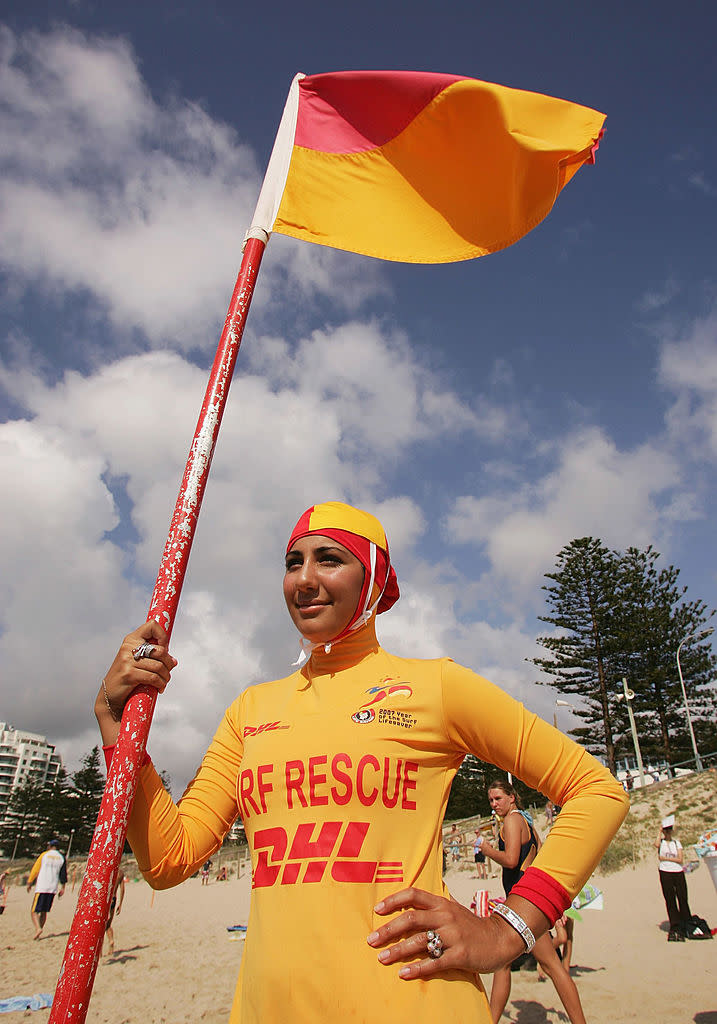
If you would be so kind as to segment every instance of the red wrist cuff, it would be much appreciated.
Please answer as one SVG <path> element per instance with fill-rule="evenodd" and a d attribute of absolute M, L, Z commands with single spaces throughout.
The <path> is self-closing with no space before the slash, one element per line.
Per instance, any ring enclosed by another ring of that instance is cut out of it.
<path fill-rule="evenodd" d="M 522 897 L 534 905 L 546 915 L 552 924 L 568 909 L 572 901 L 569 892 L 547 873 L 530 865 L 526 870 L 522 877 L 511 889 L 511 893 Z"/>
<path fill-rule="evenodd" d="M 116 744 L 109 746 L 103 746 L 102 750 L 105 758 L 106 768 L 109 772 Z M 141 767 L 145 766 L 152 763 L 151 757 L 145 749 L 145 752 Z"/>

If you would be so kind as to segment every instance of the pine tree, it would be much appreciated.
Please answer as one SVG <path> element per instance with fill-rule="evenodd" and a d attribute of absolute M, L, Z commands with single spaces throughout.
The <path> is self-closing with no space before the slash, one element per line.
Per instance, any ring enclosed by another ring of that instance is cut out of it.
<path fill-rule="evenodd" d="M 671 565 L 660 569 L 656 564 L 660 556 L 651 545 L 643 551 L 631 546 L 619 561 L 621 610 L 618 639 L 621 650 L 622 672 L 636 696 L 633 707 L 641 743 L 649 753 L 660 753 L 668 763 L 676 759 L 675 740 L 686 757 L 691 757 L 690 741 L 687 737 L 684 702 L 676 664 L 676 651 L 686 637 L 695 636 L 695 642 L 682 647 L 681 666 L 691 713 L 695 718 L 709 720 L 714 717 L 716 705 L 714 690 L 709 687 L 716 661 L 709 644 L 704 640 L 700 643 L 698 635 L 713 612 L 708 613 L 703 601 L 686 600 L 687 587 L 679 585 L 680 570 Z"/>
<path fill-rule="evenodd" d="M 493 765 L 482 761 L 472 754 L 467 754 L 453 781 L 445 814 L 445 820 L 450 821 L 477 816 L 489 816 L 491 811 L 487 793 L 489 783 L 498 777 L 506 778 L 506 773 Z M 539 804 L 545 799 L 540 793 L 532 789 L 514 776 L 513 783 L 525 808 L 533 804 Z"/>
<path fill-rule="evenodd" d="M 472 754 L 467 754 L 453 781 L 444 819 L 449 821 L 481 815 L 490 814 L 490 808 L 487 797 L 486 788 L 487 783 L 485 765 Z"/>
<path fill-rule="evenodd" d="M 23 856 L 32 855 L 38 845 L 42 822 L 42 803 L 44 783 L 29 779 L 14 788 L 10 796 L 2 829 L 1 843 L 6 856 Z"/>
<path fill-rule="evenodd" d="M 170 773 L 165 769 L 158 772 L 159 777 L 165 789 L 172 796 L 172 781 Z"/>
<path fill-rule="evenodd" d="M 45 842 L 52 838 L 68 841 L 72 826 L 72 800 L 70 794 L 70 781 L 64 766 L 61 766 L 55 779 L 44 787 L 41 797 L 42 834 Z"/>
<path fill-rule="evenodd" d="M 586 724 L 571 731 L 593 754 L 605 755 L 609 770 L 616 772 L 615 750 L 612 723 L 616 702 L 615 669 L 615 619 L 618 579 L 617 556 L 596 538 L 586 537 L 574 540 L 558 553 L 556 572 L 544 574 L 554 583 L 543 586 L 550 613 L 539 618 L 557 628 L 554 634 L 538 637 L 538 641 L 551 655 L 530 660 L 550 676 L 550 680 L 538 681 L 555 687 L 560 692 L 578 696 L 581 704 L 576 713 Z"/>
<path fill-rule="evenodd" d="M 539 617 L 557 628 L 555 633 L 537 639 L 550 655 L 531 660 L 551 677 L 547 682 L 560 692 L 578 696 L 580 705 L 576 713 L 586 724 L 570 732 L 594 754 L 604 754 L 611 771 L 616 771 L 616 752 L 630 756 L 633 746 L 625 705 L 618 702 L 624 677 L 637 697 L 632 705 L 643 754 L 663 756 L 670 763 L 692 757 L 675 657 L 679 645 L 692 634 L 695 640 L 682 647 L 681 663 L 692 716 L 707 736 L 717 705 L 717 695 L 709 684 L 717 661 L 706 638 L 699 635 L 713 614 L 702 601 L 686 599 L 687 587 L 679 585 L 679 570 L 672 566 L 658 568 L 659 553 L 650 546 L 643 551 L 631 546 L 624 554 L 608 550 L 600 540 L 588 537 L 571 541 L 558 555 L 556 571 L 545 576 L 554 583 L 545 586 L 550 614 Z"/>
<path fill-rule="evenodd" d="M 79 852 L 85 852 L 89 849 L 104 789 L 105 779 L 100 767 L 100 753 L 97 745 L 81 759 L 81 767 L 73 773 L 69 807 L 69 817 L 75 832 L 73 847 Z"/>

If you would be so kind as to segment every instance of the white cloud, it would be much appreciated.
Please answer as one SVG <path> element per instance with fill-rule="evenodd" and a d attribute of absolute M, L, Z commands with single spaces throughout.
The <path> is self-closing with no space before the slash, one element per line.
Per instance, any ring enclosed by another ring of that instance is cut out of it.
<path fill-rule="evenodd" d="M 673 441 L 685 459 L 716 458 L 717 454 L 717 313 L 713 313 L 695 321 L 684 337 L 663 344 L 660 355 L 659 378 L 664 387 L 674 393 L 676 397 L 668 416 L 668 423 Z"/>
<path fill-rule="evenodd" d="M 680 288 L 676 281 L 670 278 L 665 281 L 661 286 L 647 290 L 638 300 L 636 304 L 637 308 L 641 313 L 650 314 L 655 312 L 670 304 L 679 293 Z"/>
<path fill-rule="evenodd" d="M 180 662 L 171 690 L 160 703 L 152 748 L 159 763 L 180 780 L 192 769 L 224 707 L 248 683 L 287 672 L 298 642 L 286 619 L 280 589 L 284 543 L 297 516 L 317 499 L 343 498 L 374 509 L 385 521 L 407 594 L 396 622 L 417 624 L 425 653 L 435 652 L 450 634 L 454 598 L 461 588 L 454 572 L 441 613 L 423 611 L 411 581 L 414 553 L 426 530 L 424 511 L 407 495 L 384 496 L 386 473 L 428 435 L 438 445 L 459 430 L 480 431 L 482 422 L 448 390 L 444 401 L 456 414 L 456 424 L 431 414 L 426 396 L 435 394 L 434 381 L 413 357 L 404 339 L 384 336 L 376 325 L 353 323 L 315 333 L 292 351 L 278 340 L 257 344 L 251 366 L 236 376 L 224 420 L 173 639 Z M 11 528 L 3 535 L 3 598 L 0 619 L 4 661 L 24 689 L 5 698 L 5 716 L 51 733 L 71 757 L 76 736 L 86 737 L 97 683 L 122 636 L 143 619 L 206 380 L 206 373 L 178 354 L 164 351 L 126 357 L 85 376 L 71 371 L 54 385 L 43 383 L 29 370 L 0 370 L 0 381 L 33 418 L 0 425 L 3 479 L 12 481 Z M 107 482 L 122 481 L 130 507 L 121 523 Z M 42 639 L 43 659 L 27 641 L 28 623 Z M 61 678 L 63 712 L 58 714 L 54 693 Z M 39 694 L 48 713 L 29 712 Z M 433 585 L 429 602 L 435 602 L 440 591 Z"/>
<path fill-rule="evenodd" d="M 87 450 L 72 437 L 44 422 L 11 422 L 0 427 L 0 477 L 3 481 L 3 529 L 0 533 L 0 656 L 3 669 L 3 703 L 7 718 L 18 725 L 31 720 L 37 729 L 69 736 L 88 723 L 93 686 L 100 683 L 91 666 L 100 666 L 112 634 L 109 623 L 133 614 L 137 593 L 124 577 L 125 560 L 122 552 L 102 537 L 117 524 L 112 499 L 101 479 L 105 466 L 102 456 L 94 449 Z M 85 700 L 78 702 L 78 687 L 89 687 Z"/>
<path fill-rule="evenodd" d="M 403 587 L 401 599 L 388 616 L 380 616 L 377 623 L 377 632 L 382 643 L 388 650 L 407 657 L 431 658 L 450 657 L 496 683 L 531 709 L 546 717 L 550 715 L 551 691 L 533 685 L 540 673 L 526 661 L 538 651 L 534 635 L 516 621 L 496 625 L 473 617 L 466 619 L 458 615 L 467 582 L 454 569 L 445 565 L 431 565 L 413 560 L 410 581 Z"/>
<path fill-rule="evenodd" d="M 152 344 L 167 344 L 186 351 L 194 347 L 214 347 L 241 259 L 241 246 L 259 191 L 260 173 L 252 150 L 241 143 L 234 128 L 213 118 L 197 103 L 171 98 L 159 103 L 151 96 L 140 75 L 132 49 L 126 40 L 90 37 L 67 28 L 15 37 L 5 28 L 0 36 L 0 165 L 3 169 L 0 197 L 3 227 L 0 243 L 0 261 L 15 293 L 32 284 L 58 299 L 68 293 L 88 297 L 129 345 L 133 330 L 140 329 Z M 325 294 L 337 308 L 356 310 L 368 296 L 387 291 L 376 262 L 364 260 L 360 277 L 350 256 L 282 240 L 274 244 L 255 303 L 260 307 L 274 287 L 304 299 Z"/>
<path fill-rule="evenodd" d="M 257 343 L 248 355 L 252 367 L 282 385 L 300 390 L 305 397 L 321 402 L 321 409 L 331 411 L 340 430 L 343 454 L 364 460 L 367 450 L 380 459 L 394 455 L 409 446 L 424 443 L 434 437 L 456 437 L 463 433 L 492 438 L 508 433 L 507 413 L 478 398 L 472 407 L 461 401 L 455 393 L 442 387 L 435 375 L 418 363 L 403 333 L 394 331 L 387 335 L 377 324 L 353 321 L 331 329 L 317 330 L 300 342 L 292 354 L 284 342 L 271 338 L 267 344 Z M 352 397 L 360 394 L 359 403 Z"/>
<path fill-rule="evenodd" d="M 78 344 L 91 353 L 92 372 L 40 379 L 37 339 L 8 339 L 14 370 L 0 367 L 0 382 L 28 418 L 0 425 L 0 470 L 7 495 L 0 545 L 0 657 L 12 687 L 5 687 L 3 714 L 20 726 L 46 732 L 71 761 L 97 740 L 91 710 L 98 683 L 122 634 L 142 621 L 207 377 L 185 354 L 196 346 L 213 348 L 238 265 L 241 240 L 258 193 L 260 168 L 237 132 L 191 101 L 150 95 L 129 43 L 61 28 L 47 33 L 0 34 L 0 208 L 3 218 L 0 256 L 9 299 L 38 294 L 43 317 L 64 305 L 78 322 Z M 180 665 L 158 709 L 150 746 L 158 763 L 181 782 L 196 764 L 225 705 L 249 682 L 287 672 L 297 649 L 280 593 L 283 546 L 295 517 L 316 500 L 341 497 L 374 510 L 386 524 L 404 596 L 394 610 L 379 620 L 379 633 L 389 649 L 416 656 L 452 655 L 549 714 L 550 693 L 531 686 L 534 637 L 524 620 L 556 552 L 574 536 L 592 533 L 614 546 L 653 542 L 674 522 L 700 513 L 693 494 L 675 494 L 679 462 L 655 441 L 624 450 L 597 427 L 551 443 L 537 435 L 528 456 L 529 479 L 504 442 L 528 436 L 520 411 L 477 395 L 468 402 L 418 360 L 403 332 L 359 315 L 367 298 L 388 293 L 381 263 L 276 237 L 267 254 L 214 462 L 173 640 Z M 678 396 L 670 417 L 671 442 L 717 453 L 715 322 L 709 319 L 688 338 L 662 347 L 661 380 Z M 433 506 L 454 501 L 445 525 L 451 541 L 476 546 L 470 564 L 436 552 Z M 505 361 L 481 376 L 503 393 L 514 391 L 510 367 Z M 460 472 L 481 477 L 482 497 L 453 498 Z M 418 464 L 430 474 L 440 461 L 441 497 L 414 474 Z M 453 470 L 456 441 L 475 460 Z M 645 296 L 646 311 L 669 301 L 666 290 Z M 280 295 L 279 313 L 266 314 L 273 293 Z M 126 503 L 113 501 L 112 488 L 126 490 Z M 536 480 L 536 463 L 549 468 Z"/>
<path fill-rule="evenodd" d="M 691 186 L 707 196 L 714 196 L 717 191 L 710 181 L 709 181 L 704 173 L 700 171 L 695 171 L 688 176 L 688 181 Z"/>
<path fill-rule="evenodd" d="M 492 579 L 503 580 L 518 591 L 534 591 L 542 575 L 552 567 L 556 553 L 575 536 L 598 535 L 611 547 L 653 543 L 661 530 L 660 499 L 680 482 L 677 461 L 659 448 L 648 443 L 623 452 L 599 428 L 587 428 L 555 446 L 554 469 L 534 483 L 525 483 L 511 492 L 479 498 L 465 496 L 457 498 L 444 526 L 452 542 L 482 546 L 490 562 Z"/>

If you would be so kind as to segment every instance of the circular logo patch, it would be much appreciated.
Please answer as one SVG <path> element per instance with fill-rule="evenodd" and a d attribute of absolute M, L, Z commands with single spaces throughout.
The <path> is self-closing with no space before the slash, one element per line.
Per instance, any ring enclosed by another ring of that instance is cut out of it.
<path fill-rule="evenodd" d="M 363 709 L 358 711 L 351 716 L 353 721 L 358 724 L 367 724 L 373 722 L 375 718 L 375 711 L 371 708 Z"/>

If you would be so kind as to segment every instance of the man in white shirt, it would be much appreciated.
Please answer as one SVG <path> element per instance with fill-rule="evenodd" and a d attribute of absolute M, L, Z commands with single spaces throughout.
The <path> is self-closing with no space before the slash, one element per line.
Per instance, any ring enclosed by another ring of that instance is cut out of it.
<path fill-rule="evenodd" d="M 57 840 L 53 839 L 48 844 L 47 850 L 38 857 L 28 877 L 27 887 L 28 893 L 35 881 L 35 893 L 31 909 L 31 918 L 36 929 L 34 940 L 39 939 L 46 921 L 47 914 L 51 908 L 56 893 L 62 898 L 67 880 L 66 862 L 64 857 L 57 848 L 59 844 Z"/>

